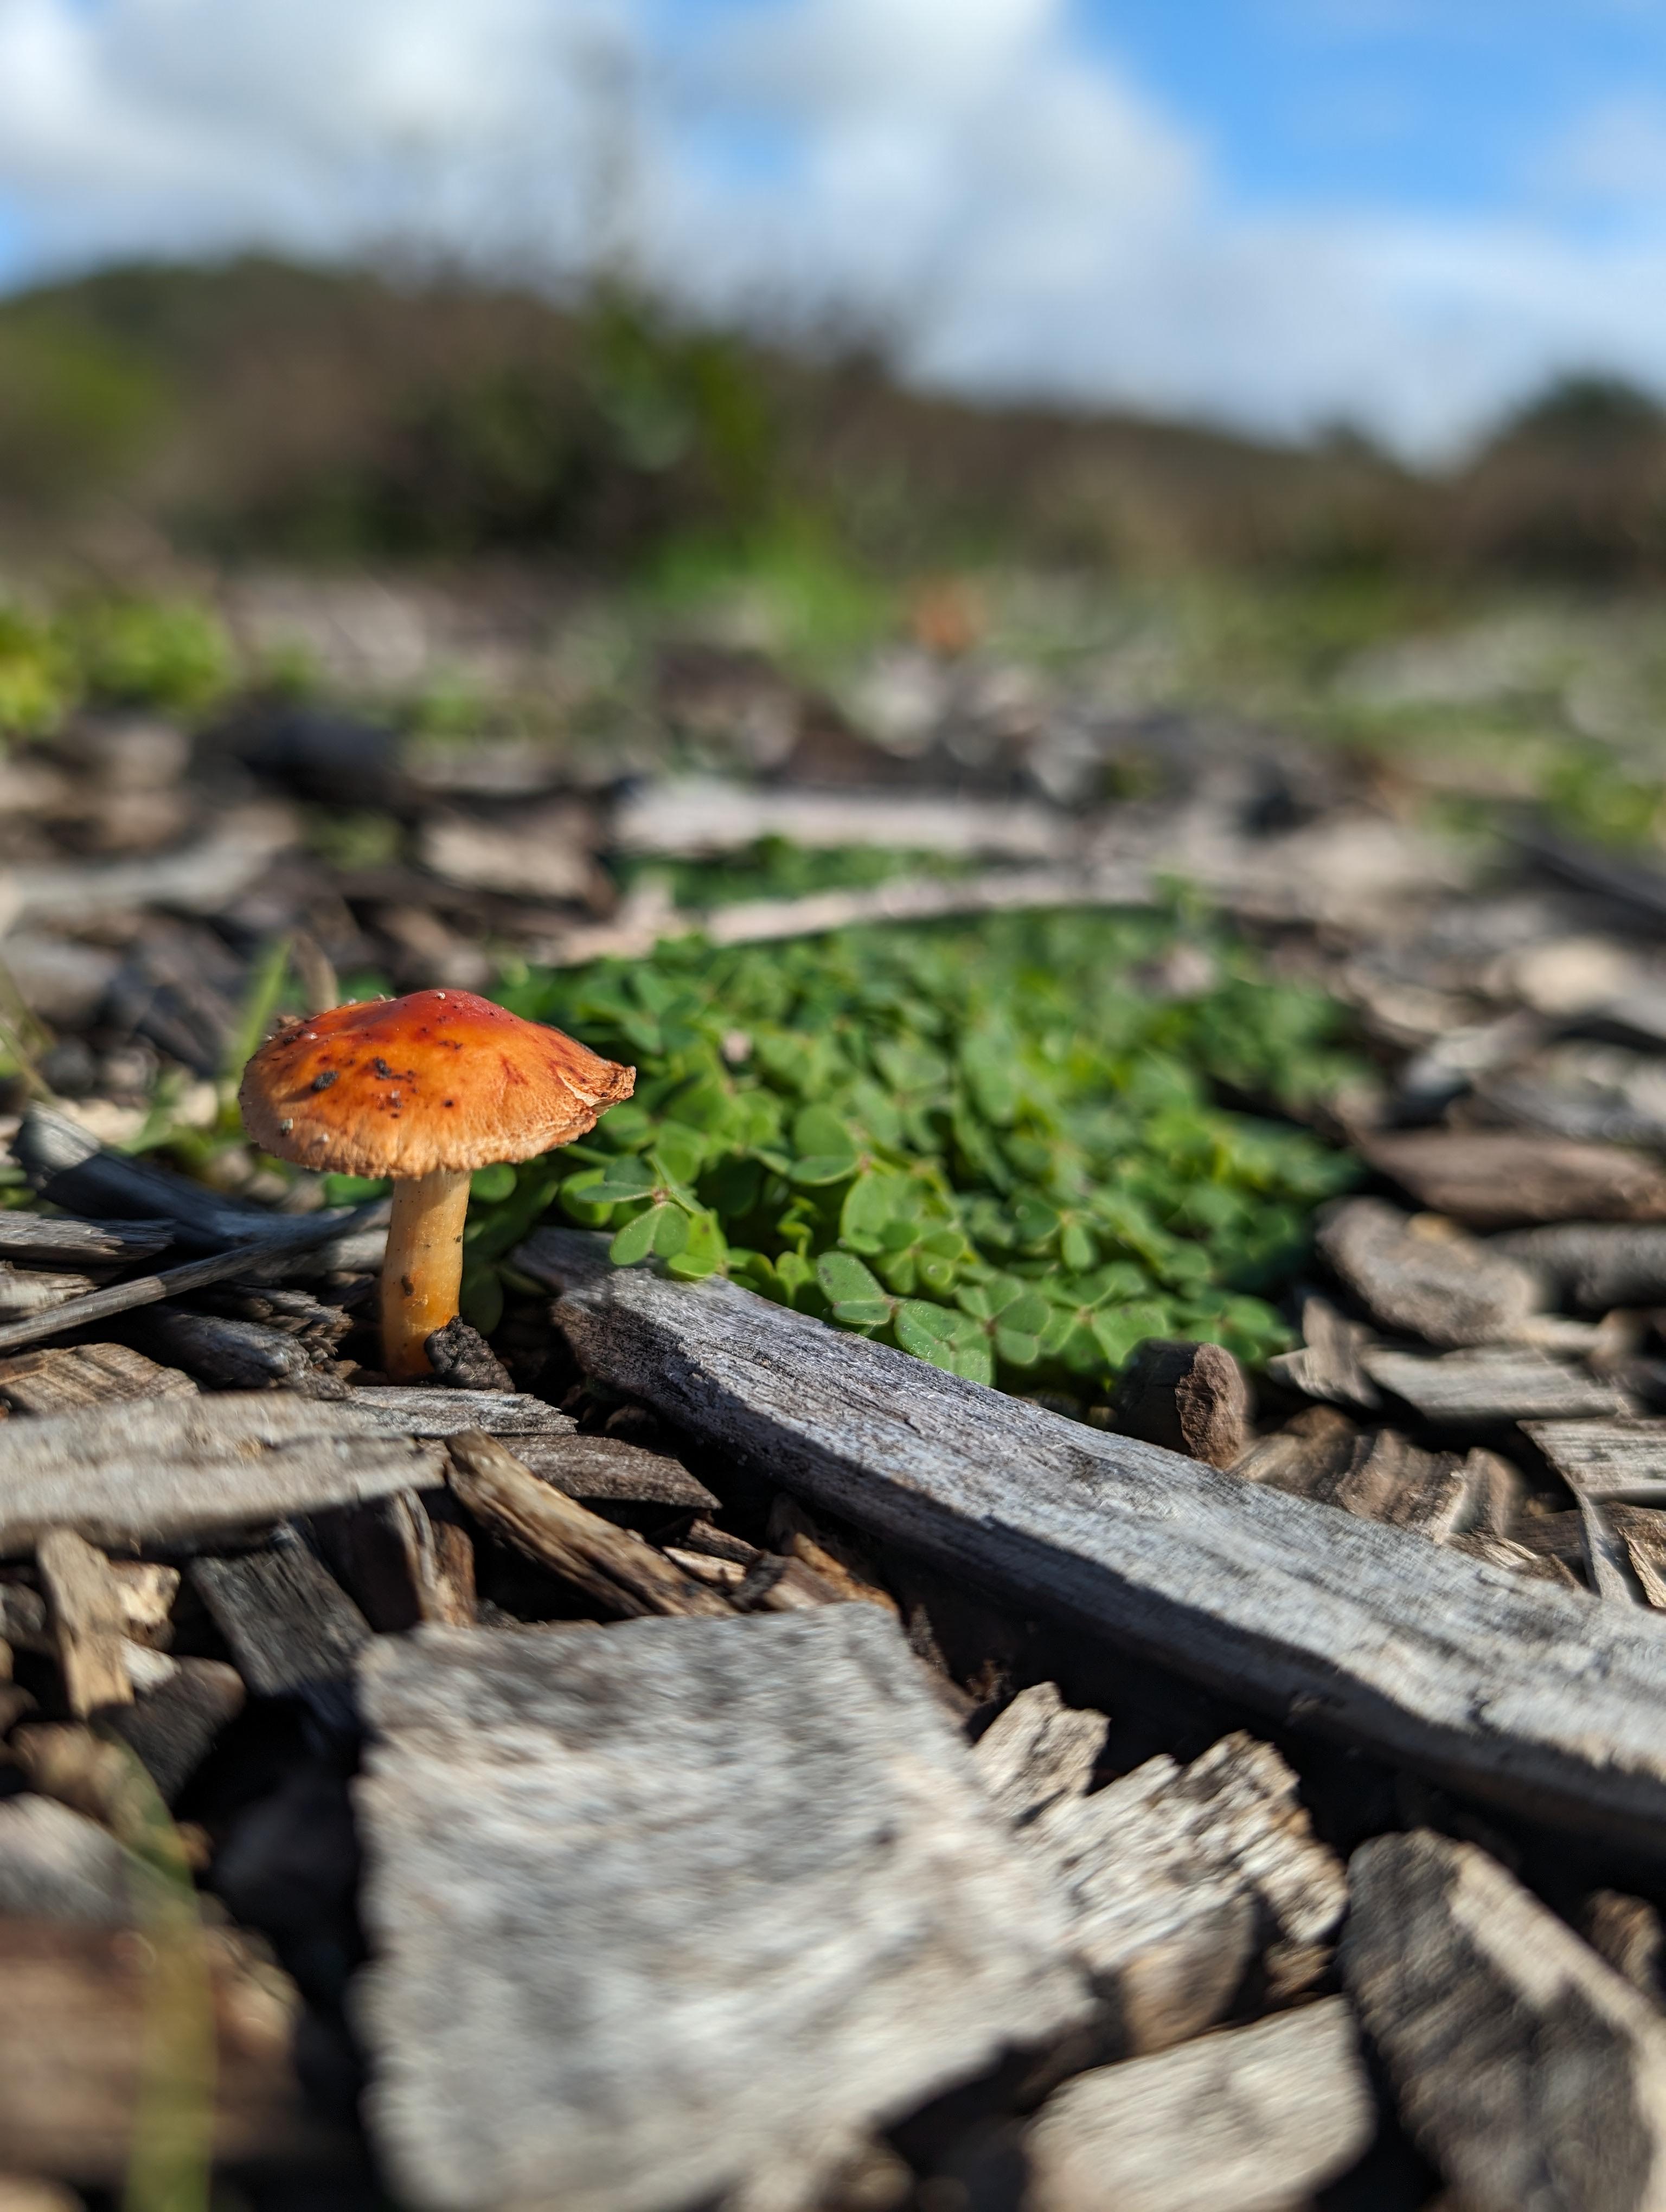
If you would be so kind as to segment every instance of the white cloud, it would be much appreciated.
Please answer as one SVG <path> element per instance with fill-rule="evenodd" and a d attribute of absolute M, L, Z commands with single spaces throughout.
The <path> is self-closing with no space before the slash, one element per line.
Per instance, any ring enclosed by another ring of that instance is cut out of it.
<path fill-rule="evenodd" d="M 1424 453 L 1448 448 L 1555 369 L 1599 362 L 1666 383 L 1666 238 L 1638 225 L 1598 246 L 1564 236 L 1554 222 L 1243 216 L 1225 204 L 1197 136 L 1077 37 L 1069 0 L 728 0 L 695 37 L 666 0 L 0 0 L 0 206 L 17 216 L 33 269 L 69 266 L 124 252 L 197 252 L 255 242 L 309 253 L 349 253 L 399 240 L 570 271 L 624 228 L 643 271 L 696 305 L 845 310 L 892 328 L 915 374 L 964 387 L 1186 410 L 1292 434 L 1344 416 Z M 1560 191 L 1603 191 L 1640 205 L 1666 180 L 1666 120 L 1638 106 L 1623 129 L 1598 115 L 1560 151 Z M 1384 0 L 1305 0 L 1351 18 L 1380 14 Z"/>

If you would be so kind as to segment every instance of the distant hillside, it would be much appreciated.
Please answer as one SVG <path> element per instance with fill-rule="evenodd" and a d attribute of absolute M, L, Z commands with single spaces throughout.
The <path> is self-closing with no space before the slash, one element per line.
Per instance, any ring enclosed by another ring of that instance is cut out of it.
<path fill-rule="evenodd" d="M 1520 422 L 1460 479 L 1434 484 L 1345 438 L 1312 450 L 1275 447 L 1197 426 L 1042 410 L 984 409 L 903 392 L 871 358 L 804 360 L 723 335 L 677 328 L 622 295 L 568 312 L 532 295 L 457 278 L 410 283 L 246 259 L 217 269 L 131 266 L 0 302 L 0 546 L 70 549 L 119 524 L 187 554 L 312 559 L 464 556 L 503 550 L 623 568 L 684 537 L 747 538 L 790 520 L 824 530 L 865 558 L 900 566 L 988 556 L 1123 566 L 1381 567 L 1437 560 L 1614 573 L 1655 568 L 1666 544 L 1666 440 L 1652 408 L 1572 406 Z"/>

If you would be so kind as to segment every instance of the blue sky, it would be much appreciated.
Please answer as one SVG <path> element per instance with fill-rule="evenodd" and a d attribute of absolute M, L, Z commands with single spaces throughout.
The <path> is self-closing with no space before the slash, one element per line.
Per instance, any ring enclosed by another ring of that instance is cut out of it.
<path fill-rule="evenodd" d="M 1605 106 L 1666 92 L 1666 9 L 1644 5 L 1483 0 L 1087 0 L 1081 17 L 1096 47 L 1129 64 L 1157 97 L 1208 134 L 1224 186 L 1245 206 L 1358 204 L 1468 214 L 1529 208 L 1546 197 L 1545 151 Z"/>
<path fill-rule="evenodd" d="M 1415 455 L 1449 454 L 1554 373 L 1608 367 L 1666 391 L 1666 0 L 0 0 L 0 283 L 137 252 L 215 254 L 255 244 L 316 256 L 432 248 L 560 278 L 617 251 L 695 312 L 845 319 L 885 332 L 909 374 L 956 388 L 1208 415 L 1287 436 L 1349 418 Z"/>

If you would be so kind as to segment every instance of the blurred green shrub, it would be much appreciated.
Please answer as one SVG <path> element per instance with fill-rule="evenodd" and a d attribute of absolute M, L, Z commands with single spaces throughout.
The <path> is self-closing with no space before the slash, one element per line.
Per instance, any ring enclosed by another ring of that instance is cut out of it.
<path fill-rule="evenodd" d="M 67 710 L 73 695 L 73 673 L 49 625 L 0 604 L 0 738 L 43 736 L 55 727 Z"/>
<path fill-rule="evenodd" d="M 1328 1090 L 1353 1063 L 1341 1048 L 1339 1009 L 1317 994 L 1265 982 L 1220 946 L 1221 979 L 1191 998 L 1166 998 L 1141 984 L 1142 969 L 1174 941 L 1176 926 L 1159 918 L 1066 914 L 1012 916 L 933 929 L 856 931 L 769 948 L 715 951 L 694 939 L 661 946 L 652 960 L 527 978 L 500 994 L 520 1013 L 554 1022 L 640 1070 L 635 1098 L 607 1113 L 593 1138 L 518 1170 L 514 1194 L 474 1208 L 467 1236 L 475 1271 L 503 1255 L 553 1200 L 568 1219 L 611 1230 L 619 1262 L 658 1255 L 675 1275 L 725 1272 L 764 1295 L 895 1343 L 958 1372 L 1012 1387 L 1101 1394 L 1141 1338 L 1172 1334 L 1220 1340 L 1255 1364 L 1287 1340 L 1264 1293 L 1286 1281 L 1304 1253 L 1311 1206 L 1352 1181 L 1354 1165 L 1300 1130 L 1220 1108 L 1215 1089 L 1288 1104 Z"/>
<path fill-rule="evenodd" d="M 214 703 L 228 690 L 234 672 L 231 644 L 223 625 L 212 611 L 194 601 L 123 597 L 93 600 L 71 610 L 64 618 L 61 630 L 83 696 L 99 704 L 152 707 L 188 714 L 199 712 Z"/>

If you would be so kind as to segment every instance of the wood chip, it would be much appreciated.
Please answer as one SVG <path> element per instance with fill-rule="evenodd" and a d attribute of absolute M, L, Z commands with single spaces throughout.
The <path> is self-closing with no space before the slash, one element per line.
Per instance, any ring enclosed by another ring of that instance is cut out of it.
<path fill-rule="evenodd" d="M 1061 1910 L 986 1796 L 895 1625 L 869 1606 L 787 1618 L 635 1621 L 606 1631 L 423 1632 L 372 1647 L 360 1673 L 371 1742 L 356 1800 L 368 1861 L 363 1906 L 374 1962 L 359 1978 L 353 2007 L 371 2058 L 368 2121 L 395 2190 L 436 2212 L 558 2203 L 564 2212 L 640 2212 L 738 2195 L 756 2204 L 799 2203 L 875 2128 L 987 2067 L 1003 2050 L 1044 2043 L 1085 2017 Z"/>
<path fill-rule="evenodd" d="M 1586 1312 L 1605 1314 L 1616 1308 L 1651 1306 L 1666 1303 L 1666 1225 L 1573 1222 L 1517 1231 L 1495 1240 L 1494 1249 L 1532 1268 L 1547 1281 L 1556 1296 Z"/>
<path fill-rule="evenodd" d="M 1120 2056 L 1159 2050 L 1197 2034 L 1225 2014 L 1256 1952 L 1267 1943 L 1317 1948 L 1333 1936 L 1347 1899 L 1341 1862 L 1313 1838 L 1293 1775 L 1275 1751 L 1243 1734 L 1227 1736 L 1185 1769 L 1162 1755 L 1092 1795 L 1083 1795 L 1092 1760 L 1083 1761 L 1090 1739 L 1063 1719 L 1052 1685 L 1024 1692 L 983 1736 L 977 1749 L 1002 1802 L 1014 1808 L 1024 1841 L 1043 1856 L 1070 1903 L 1078 1949 L 1108 2013 L 1108 2039 Z"/>
<path fill-rule="evenodd" d="M 1374 1381 L 1431 1422 L 1461 1425 L 1517 1419 L 1570 1419 L 1595 1415 L 1617 1415 L 1627 1410 L 1628 1401 L 1620 1389 L 1578 1367 L 1529 1348 L 1489 1347 L 1431 1358 L 1375 1346 L 1362 1352 L 1362 1362 Z"/>
<path fill-rule="evenodd" d="M 677 1460 L 617 1437 L 575 1433 L 569 1435 L 517 1435 L 513 1447 L 517 1455 L 538 1479 L 577 1498 L 660 1504 L 706 1514 L 718 1510 L 719 1499 Z"/>
<path fill-rule="evenodd" d="M 0 1919 L 0 1972 L 9 2000 L 0 2012 L 0 2145 L 6 2163 L 25 2171 L 64 2178 L 83 2185 L 119 2185 L 127 2172 L 147 2048 L 155 2032 L 149 1994 L 149 1948 L 125 1931 Z M 293 1989 L 275 1969 L 255 1959 L 233 1930 L 204 1933 L 214 2027 L 213 2149 L 219 2160 L 271 2159 L 283 2163 L 317 2158 L 326 2139 L 306 2109 L 290 2055 L 300 2006 Z"/>
<path fill-rule="evenodd" d="M 1244 1451 L 1253 1407 L 1248 1381 L 1232 1353 L 1219 1345 L 1152 1339 L 1137 1347 L 1118 1389 L 1116 1404 L 1117 1425 L 1124 1432 L 1221 1468 L 1231 1466 Z"/>
<path fill-rule="evenodd" d="M 1577 1493 L 1588 1498 L 1666 1504 L 1666 1419 L 1633 1419 L 1595 1421 L 1572 1420 L 1526 1421 L 1522 1425 L 1551 1464 Z"/>
<path fill-rule="evenodd" d="M 1395 1430 L 1354 1431 L 1350 1424 L 1324 1420 L 1316 1411 L 1291 1425 L 1291 1430 L 1261 1440 L 1231 1470 L 1240 1478 L 1443 1541 L 1479 1520 L 1485 1464 L 1468 1462 L 1455 1453 L 1426 1452 Z"/>
<path fill-rule="evenodd" d="M 1437 1217 L 1409 1217 L 1379 1200 L 1359 1198 L 1342 1200 L 1322 1211 L 1316 1235 L 1320 1251 L 1381 1326 L 1445 1348 L 1500 1342 L 1513 1336 L 1542 1302 L 1540 1283 L 1525 1266 L 1485 1246 Z"/>
<path fill-rule="evenodd" d="M 1532 1810 L 1537 1818 L 1666 1839 L 1666 1761 L 1657 1717 L 1666 1699 L 1666 1638 L 1646 1615 L 1603 1607 L 1353 1516 L 1320 1515 L 1301 1502 L 1134 1441 L 1091 1430 L 717 1282 L 686 1285 L 607 1264 L 605 1240 L 546 1230 L 520 1249 L 517 1266 L 565 1289 L 556 1315 L 587 1370 L 835 1516 L 1042 1613 L 1140 1650 L 1233 1695 Z"/>
<path fill-rule="evenodd" d="M 1356 1411 L 1372 1411 L 1381 1405 L 1381 1395 L 1359 1361 L 1360 1347 L 1370 1340 L 1370 1331 L 1345 1317 L 1326 1299 L 1311 1295 L 1303 1301 L 1301 1313 L 1302 1346 L 1294 1352 L 1274 1356 L 1267 1364 L 1269 1377 L 1310 1397 Z"/>
<path fill-rule="evenodd" d="M 48 1528 L 68 1525 L 104 1548 L 166 1541 L 247 1528 L 399 1490 L 439 1487 L 445 1476 L 441 1447 L 379 1434 L 350 1407 L 275 1394 L 228 1394 L 212 1397 L 138 1401 L 0 1425 L 0 1554 L 19 1557 Z"/>
<path fill-rule="evenodd" d="M 1370 1163 L 1411 1193 L 1425 1208 L 1479 1229 L 1502 1229 L 1523 1224 L 1576 1220 L 1659 1220 L 1666 1218 L 1666 1173 L 1648 1156 L 1613 1146 L 1510 1132 L 1431 1130 L 1371 1137 L 1360 1146 Z"/>
<path fill-rule="evenodd" d="M 74 1221 L 49 1214 L 0 1213 L 0 1261 L 9 1261 L 17 1267 L 125 1267 L 138 1259 L 153 1259 L 173 1243 L 173 1221 Z"/>
<path fill-rule="evenodd" d="M 376 1632 L 396 1632 L 423 1623 L 461 1626 L 472 1626 L 477 1615 L 473 1547 L 465 1528 L 450 1521 L 435 1519 L 419 1496 L 407 1491 L 363 1504 L 341 1514 L 315 1518 L 313 1524 L 327 1560 Z"/>
<path fill-rule="evenodd" d="M 231 1721 L 240 1712 L 246 1701 L 246 1686 L 236 1668 L 222 1662 L 197 1656 L 172 1661 L 167 1678 L 135 1698 L 132 1704 L 100 1715 L 100 1729 L 124 1741 L 143 1764 L 165 1804 L 173 1805 Z"/>
<path fill-rule="evenodd" d="M 0 1360 L 0 1399 L 19 1413 L 43 1417 L 82 1407 L 102 1407 L 119 1401 L 151 1397 L 191 1398 L 198 1395 L 196 1382 L 177 1369 L 161 1365 L 123 1344 L 84 1344 L 42 1349 Z"/>
<path fill-rule="evenodd" d="M 1663 1978 L 1663 1963 L 1666 1961 L 1666 1932 L 1657 1908 L 1645 1899 L 1611 1890 L 1599 1890 L 1588 1898 L 1579 1917 L 1579 1930 L 1595 1952 L 1658 2010 L 1666 2001 L 1666 1978 Z"/>
<path fill-rule="evenodd" d="M 316 1686 L 346 1681 L 372 1632 L 362 1614 L 313 1553 L 292 1536 L 264 1551 L 219 1559 L 203 1558 L 192 1562 L 188 1577 L 226 1640 L 242 1678 L 258 1696 L 284 1696 Z"/>
<path fill-rule="evenodd" d="M 502 1443 L 478 1431 L 451 1438 L 451 1488 L 463 1504 L 496 1533 L 595 1599 L 612 1615 L 635 1618 L 650 1613 L 730 1616 L 731 1607 L 632 1532 L 606 1522 L 532 1474 Z"/>
<path fill-rule="evenodd" d="M 1401 2117 L 1419 2147 L 1474 2212 L 1649 2212 L 1666 2203 L 1666 2026 L 1635 1990 L 1479 1848 L 1425 1831 L 1379 1836 L 1361 1846 L 1350 1863 L 1351 1909 L 1341 1952 L 1344 1984 L 1395 2090 Z"/>
<path fill-rule="evenodd" d="M 149 1350 L 213 1386 L 223 1389 L 250 1390 L 295 1385 L 310 1375 L 313 1364 L 307 1351 L 295 1337 L 255 1322 L 159 1304 L 137 1323 Z"/>
<path fill-rule="evenodd" d="M 371 1431 L 385 1435 L 433 1439 L 448 1438 L 466 1431 L 481 1431 L 489 1435 L 566 1438 L 575 1434 L 576 1424 L 544 1400 L 525 1394 L 421 1386 L 393 1386 L 354 1389 L 349 1402 Z"/>
<path fill-rule="evenodd" d="M 1666 1510 L 1614 1503 L 1606 1508 L 1605 1516 L 1645 1601 L 1652 1607 L 1666 1610 Z"/>
<path fill-rule="evenodd" d="M 0 1260 L 0 1316 L 24 1318 L 41 1316 L 92 1293 L 95 1286 L 91 1278 L 82 1273 L 47 1273 L 37 1269 L 15 1267 Z"/>
<path fill-rule="evenodd" d="M 1372 2141 L 1377 2115 L 1347 2002 L 1335 1996 L 1294 2013 L 1206 2038 L 1177 2051 L 1088 2071 L 1054 2094 L 1026 2132 L 1031 2178 L 1025 2202 L 1031 2212 L 1286 2212 L 1353 2165 Z"/>
<path fill-rule="evenodd" d="M 70 1711 L 82 1719 L 105 1706 L 131 1703 L 133 1692 L 124 1655 L 125 1621 L 120 1587 L 102 1553 L 67 1528 L 44 1532 L 36 1546 L 37 1565 L 46 1597 L 58 1662 Z"/>

